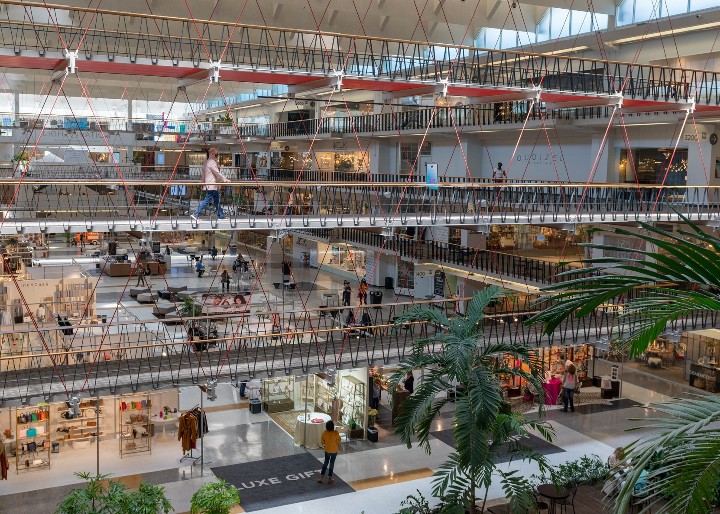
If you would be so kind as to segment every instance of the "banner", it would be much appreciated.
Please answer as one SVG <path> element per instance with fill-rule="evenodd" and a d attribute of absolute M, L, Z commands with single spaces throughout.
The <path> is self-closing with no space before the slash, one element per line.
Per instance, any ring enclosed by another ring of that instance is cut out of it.
<path fill-rule="evenodd" d="M 429 190 L 438 190 L 438 163 L 426 163 L 426 181 Z"/>

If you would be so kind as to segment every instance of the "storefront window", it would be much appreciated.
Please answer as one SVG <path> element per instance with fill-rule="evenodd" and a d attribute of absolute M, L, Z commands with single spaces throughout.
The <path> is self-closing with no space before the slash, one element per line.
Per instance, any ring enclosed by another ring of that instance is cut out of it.
<path fill-rule="evenodd" d="M 673 148 L 660 148 L 658 149 L 641 149 L 633 150 L 632 154 L 628 154 L 627 150 L 622 150 L 618 167 L 619 177 L 620 182 L 658 185 L 663 184 L 667 186 L 684 186 L 687 182 L 687 171 L 688 149 L 678 149 L 673 153 Z"/>

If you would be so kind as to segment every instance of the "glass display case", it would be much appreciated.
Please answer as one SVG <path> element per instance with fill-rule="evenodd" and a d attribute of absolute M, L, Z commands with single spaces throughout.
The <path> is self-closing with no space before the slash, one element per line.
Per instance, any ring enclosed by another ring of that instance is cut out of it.
<path fill-rule="evenodd" d="M 128 455 L 147 452 L 151 452 L 151 441 L 152 433 L 150 420 L 151 400 L 149 394 L 131 394 L 118 397 L 117 402 L 119 443 L 120 454 L 121 458 Z"/>
<path fill-rule="evenodd" d="M 294 377 L 283 377 L 263 380 L 262 385 L 261 397 L 264 410 L 269 413 L 282 412 L 294 409 L 293 390 L 294 392 Z"/>

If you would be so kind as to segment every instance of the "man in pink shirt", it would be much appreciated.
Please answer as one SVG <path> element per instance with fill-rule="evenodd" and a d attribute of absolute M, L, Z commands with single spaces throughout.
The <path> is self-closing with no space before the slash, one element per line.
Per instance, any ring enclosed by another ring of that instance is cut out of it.
<path fill-rule="evenodd" d="M 195 212 L 190 216 L 194 221 L 198 220 L 201 213 L 211 202 L 215 203 L 218 218 L 221 219 L 225 218 L 220 202 L 220 195 L 218 183 L 225 183 L 230 181 L 220 173 L 216 160 L 218 153 L 217 149 L 211 148 L 208 152 L 208 158 L 204 165 L 202 173 L 203 190 L 206 192 L 205 197 Z"/>

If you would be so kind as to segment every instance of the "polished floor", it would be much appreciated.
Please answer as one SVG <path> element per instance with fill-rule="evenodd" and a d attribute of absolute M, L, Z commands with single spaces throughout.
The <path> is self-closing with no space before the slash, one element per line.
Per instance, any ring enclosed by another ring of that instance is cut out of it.
<path fill-rule="evenodd" d="M 443 411 L 434 425 L 430 455 L 416 447 L 409 449 L 387 430 L 381 431 L 379 443 L 357 440 L 345 442 L 335 465 L 337 483 L 320 485 L 314 480 L 324 454 L 318 450 L 306 450 L 293 444 L 293 439 L 264 413 L 252 415 L 232 384 L 219 384 L 218 399 L 210 403 L 208 418 L 210 431 L 203 440 L 203 461 L 195 464 L 180 460 L 183 454 L 178 442 L 174 439 L 153 441 L 152 453 L 119 458 L 117 439 L 103 440 L 99 447 L 62 451 L 53 458 L 52 469 L 16 475 L 11 467 L 9 481 L 0 481 L 0 513 L 22 514 L 53 511 L 57 502 L 78 480 L 72 473 L 80 471 L 107 473 L 131 486 L 142 480 L 163 485 L 177 512 L 188 512 L 190 497 L 200 484 L 214 479 L 215 474 L 235 478 L 240 488 L 241 505 L 245 511 L 270 514 L 331 512 L 379 514 L 396 512 L 407 495 L 419 492 L 431 499 L 432 474 L 454 449 L 448 431 L 451 427 L 452 409 Z M 688 388 L 625 366 L 621 371 L 623 399 L 608 407 L 589 405 L 574 414 L 562 413 L 557 406 L 548 408 L 543 416 L 555 429 L 555 440 L 542 451 L 554 465 L 588 455 L 597 455 L 604 461 L 615 447 L 626 444 L 643 433 L 624 431 L 634 423 L 627 420 L 650 415 L 641 404 L 687 394 Z M 98 307 L 111 313 L 113 300 L 128 280 L 102 277 Z M 338 290 L 342 281 L 321 270 L 298 268 L 296 280 L 314 281 L 326 290 Z M 199 279 L 182 266 L 183 256 L 177 256 L 178 265 L 167 276 L 168 282 L 187 283 L 190 288 L 207 289 L 210 278 Z M 199 402 L 199 389 L 181 388 L 180 409 L 187 409 Z M 494 482 L 488 496 L 491 500 L 503 497 L 499 482 Z M 606 374 L 609 369 L 609 363 L 598 361 L 595 374 Z M 526 477 L 538 471 L 534 466 L 519 464 Z M 309 302 L 319 302 L 319 292 L 308 292 Z M 518 463 L 502 463 L 502 469 L 517 469 Z"/>

